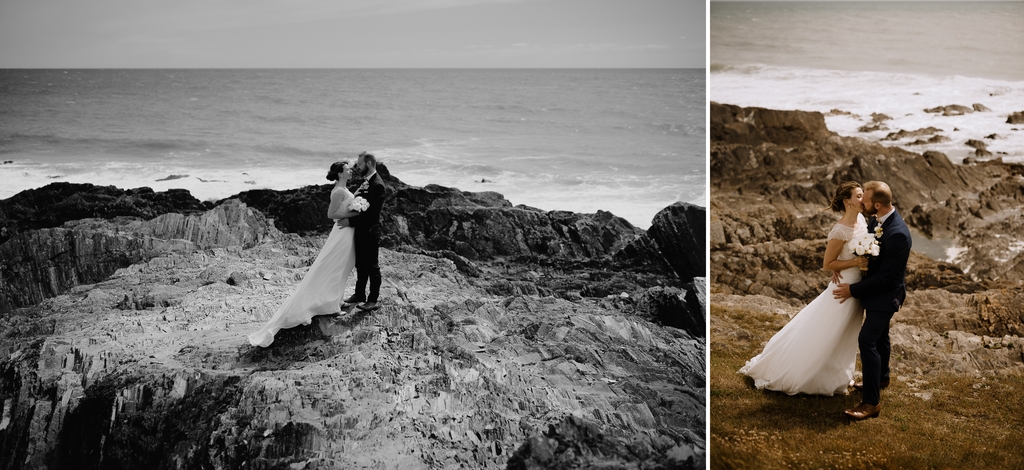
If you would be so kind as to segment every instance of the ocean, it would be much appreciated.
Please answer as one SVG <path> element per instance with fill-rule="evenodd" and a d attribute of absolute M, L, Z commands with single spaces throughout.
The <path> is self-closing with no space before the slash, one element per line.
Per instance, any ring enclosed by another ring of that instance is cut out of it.
<path fill-rule="evenodd" d="M 970 139 L 984 142 L 994 158 L 999 157 L 1008 162 L 1024 162 L 1024 124 L 1006 124 L 1009 114 L 1024 110 L 1024 2 L 710 2 L 710 64 L 708 100 L 735 105 L 839 113 L 825 114 L 828 128 L 844 136 L 856 136 L 921 153 L 928 150 L 943 151 L 955 164 L 976 153 L 967 143 Z M 934 126 L 947 141 L 920 144 L 915 142 L 929 139 L 931 135 L 884 141 L 891 132 L 910 131 Z M 971 108 L 977 103 L 990 110 L 950 116 L 924 111 L 942 106 L 959 105 Z M 872 121 L 872 112 L 892 117 L 881 130 L 860 130 Z"/>
<path fill-rule="evenodd" d="M 242 69 L 36 70 L 0 70 L 0 199 L 57 181 L 135 188 L 147 186 L 159 191 L 184 187 L 200 200 L 216 200 L 254 188 L 281 190 L 326 183 L 325 174 L 332 161 L 353 159 L 364 150 L 375 154 L 397 178 L 414 185 L 440 184 L 468 191 L 497 191 L 514 204 L 587 213 L 606 210 L 646 229 L 657 212 L 677 200 L 707 206 L 705 69 L 378 69 Z"/>

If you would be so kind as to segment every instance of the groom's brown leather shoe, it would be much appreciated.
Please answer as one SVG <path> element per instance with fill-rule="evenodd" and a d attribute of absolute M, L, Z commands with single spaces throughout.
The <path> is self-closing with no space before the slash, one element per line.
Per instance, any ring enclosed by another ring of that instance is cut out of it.
<path fill-rule="evenodd" d="M 844 413 L 853 420 L 861 420 L 878 417 L 880 413 L 881 407 L 880 405 L 873 405 L 863 403 L 852 409 L 845 410 Z"/>
<path fill-rule="evenodd" d="M 377 302 L 366 302 L 357 306 L 360 310 L 367 311 L 373 311 L 379 309 L 379 306 Z"/>
<path fill-rule="evenodd" d="M 856 382 L 853 384 L 853 388 L 859 391 L 863 391 L 864 384 L 861 380 L 860 382 Z M 890 382 L 890 380 L 884 380 L 880 381 L 880 390 L 884 390 L 885 389 L 889 386 Z"/>
<path fill-rule="evenodd" d="M 358 295 L 354 295 L 343 301 L 341 305 L 341 309 L 347 309 L 361 303 L 365 301 L 365 299 L 357 296 Z"/>

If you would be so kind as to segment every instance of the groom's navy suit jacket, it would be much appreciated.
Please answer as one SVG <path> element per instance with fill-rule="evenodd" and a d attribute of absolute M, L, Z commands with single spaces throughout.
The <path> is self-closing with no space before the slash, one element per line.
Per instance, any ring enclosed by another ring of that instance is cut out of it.
<path fill-rule="evenodd" d="M 882 224 L 883 235 L 879 238 L 880 248 L 879 255 L 870 261 L 867 273 L 861 281 L 850 286 L 851 295 L 860 300 L 864 310 L 893 313 L 899 310 L 905 300 L 906 294 L 905 275 L 912 244 L 912 240 L 907 226 L 898 212 L 894 209 L 892 214 Z M 874 227 L 869 224 L 869 233 L 874 233 Z"/>
<path fill-rule="evenodd" d="M 375 173 L 367 182 L 368 189 L 357 191 L 355 195 L 360 196 L 366 199 L 369 205 L 367 209 L 361 213 L 350 218 L 348 223 L 357 230 L 370 230 L 380 224 L 380 216 L 386 193 L 385 186 L 379 173 Z"/>

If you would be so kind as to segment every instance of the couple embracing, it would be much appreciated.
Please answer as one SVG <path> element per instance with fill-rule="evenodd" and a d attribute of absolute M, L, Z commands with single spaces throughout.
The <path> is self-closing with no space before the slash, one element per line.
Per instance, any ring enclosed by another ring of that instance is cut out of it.
<path fill-rule="evenodd" d="M 327 214 L 334 222 L 330 235 L 310 268 L 297 288 L 263 327 L 248 337 L 250 343 L 255 346 L 266 347 L 271 345 L 278 330 L 310 324 L 313 316 L 337 314 L 344 308 L 356 307 L 365 311 L 377 310 L 382 279 L 378 261 L 379 240 L 381 235 L 380 215 L 386 192 L 381 176 L 377 174 L 375 156 L 364 152 L 358 156 L 354 169 L 345 161 L 332 164 L 326 178 L 334 182 Z M 353 267 L 357 270 L 356 292 L 342 303 L 343 292 Z M 353 195 L 347 188 L 347 183 L 352 176 L 361 176 L 366 180 Z M 370 289 L 368 297 L 366 291 L 368 281 Z"/>
<path fill-rule="evenodd" d="M 863 392 L 861 405 L 843 412 L 852 419 L 860 420 L 879 416 L 880 410 L 880 391 L 890 383 L 890 355 L 889 324 L 892 317 L 902 306 L 906 296 L 905 275 L 912 244 L 908 227 L 893 206 L 891 189 L 884 182 L 872 181 L 861 186 L 858 182 L 846 182 L 838 187 L 828 209 L 843 215 L 828 234 L 823 269 L 832 272 L 832 281 L 822 293 L 802 310 L 766 344 L 762 353 L 749 360 L 739 372 L 753 378 L 755 387 L 784 392 L 791 395 L 800 393 L 825 395 L 846 394 L 853 377 L 858 347 L 861 355 L 863 381 L 853 386 Z"/>

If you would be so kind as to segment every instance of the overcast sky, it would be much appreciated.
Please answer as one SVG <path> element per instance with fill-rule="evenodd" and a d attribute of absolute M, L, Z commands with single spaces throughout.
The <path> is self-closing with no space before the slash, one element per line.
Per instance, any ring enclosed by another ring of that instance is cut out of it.
<path fill-rule="evenodd" d="M 91 0 L 0 0 L 0 68 L 49 68 L 332 67 L 598 67 L 705 68 L 705 1 L 701 0 Z"/>

